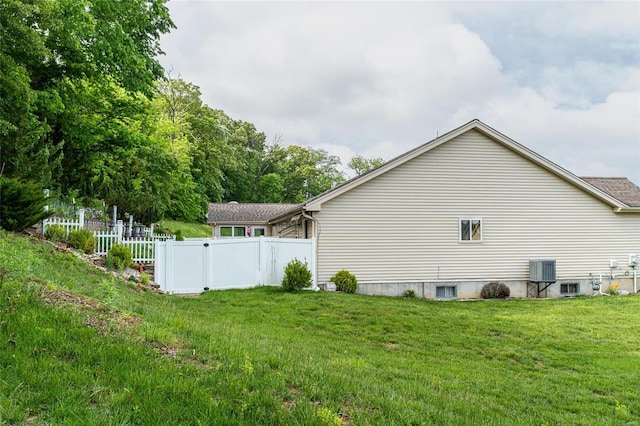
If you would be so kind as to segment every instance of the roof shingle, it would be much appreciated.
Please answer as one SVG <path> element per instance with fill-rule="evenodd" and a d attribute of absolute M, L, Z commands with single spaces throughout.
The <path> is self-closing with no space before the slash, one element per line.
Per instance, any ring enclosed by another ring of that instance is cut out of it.
<path fill-rule="evenodd" d="M 639 187 L 625 177 L 582 177 L 582 179 L 592 185 L 611 196 L 622 202 L 630 207 L 640 207 L 640 187 Z"/>
<path fill-rule="evenodd" d="M 223 223 L 227 222 L 242 223 L 247 223 L 266 222 L 273 217 L 299 206 L 299 204 L 276 204 L 254 203 L 230 203 L 210 203 L 207 218 L 207 223 Z"/>

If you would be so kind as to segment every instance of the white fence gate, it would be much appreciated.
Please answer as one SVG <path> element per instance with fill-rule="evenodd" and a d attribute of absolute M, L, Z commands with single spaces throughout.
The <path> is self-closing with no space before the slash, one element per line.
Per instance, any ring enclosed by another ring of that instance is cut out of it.
<path fill-rule="evenodd" d="M 154 279 L 163 291 L 177 294 L 200 293 L 207 289 L 247 288 L 264 285 L 280 285 L 283 279 L 285 266 L 295 258 L 308 264 L 309 270 L 312 271 L 314 287 L 316 283 L 315 269 L 315 255 L 316 243 L 315 239 L 291 239 L 260 237 L 255 238 L 204 239 L 198 240 L 177 241 L 169 240 L 156 242 Z"/>

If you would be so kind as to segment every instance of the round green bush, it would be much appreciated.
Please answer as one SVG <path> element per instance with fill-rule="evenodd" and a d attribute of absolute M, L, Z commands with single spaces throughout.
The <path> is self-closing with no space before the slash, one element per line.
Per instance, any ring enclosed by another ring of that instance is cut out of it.
<path fill-rule="evenodd" d="M 348 293 L 354 293 L 357 289 L 357 277 L 346 270 L 341 270 L 332 277 L 330 281 L 336 284 L 336 289 L 343 292 Z"/>
<path fill-rule="evenodd" d="M 119 269 L 132 265 L 132 255 L 131 250 L 127 247 L 121 244 L 116 244 L 108 251 L 107 258 L 107 262 L 115 266 Z"/>
<path fill-rule="evenodd" d="M 68 240 L 69 244 L 87 254 L 93 254 L 95 249 L 95 239 L 93 234 L 91 231 L 84 229 L 79 229 L 73 231 L 69 233 Z"/>
<path fill-rule="evenodd" d="M 484 285 L 482 289 L 480 294 L 483 299 L 493 299 L 502 298 L 500 299 L 508 298 L 510 294 L 510 290 L 508 286 L 503 283 L 493 281 L 495 282 L 490 282 Z"/>
<path fill-rule="evenodd" d="M 46 225 L 46 229 L 44 234 L 45 238 L 51 241 L 58 242 L 63 241 L 67 238 L 66 229 L 62 225 L 56 224 Z"/>
<path fill-rule="evenodd" d="M 310 287 L 312 280 L 312 275 L 306 262 L 302 262 L 297 259 L 294 259 L 288 263 L 284 271 L 284 277 L 282 283 L 283 288 L 288 291 L 295 291 Z"/>
<path fill-rule="evenodd" d="M 406 298 L 414 298 L 416 297 L 416 293 L 415 290 L 411 289 L 408 289 L 404 291 L 403 296 Z"/>

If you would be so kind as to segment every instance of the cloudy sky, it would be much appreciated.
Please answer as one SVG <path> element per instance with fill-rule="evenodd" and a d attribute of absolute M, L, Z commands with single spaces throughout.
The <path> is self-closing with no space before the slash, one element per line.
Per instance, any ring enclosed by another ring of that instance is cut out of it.
<path fill-rule="evenodd" d="M 161 40 L 166 55 L 159 60 L 167 69 L 200 87 L 204 102 L 236 119 L 251 122 L 271 140 L 280 134 L 284 143 L 321 148 L 341 157 L 344 164 L 355 154 L 387 160 L 476 118 L 580 176 L 627 176 L 640 186 L 640 2 L 450 2 L 232 2 L 176 0 L 167 3 L 177 28 Z"/>

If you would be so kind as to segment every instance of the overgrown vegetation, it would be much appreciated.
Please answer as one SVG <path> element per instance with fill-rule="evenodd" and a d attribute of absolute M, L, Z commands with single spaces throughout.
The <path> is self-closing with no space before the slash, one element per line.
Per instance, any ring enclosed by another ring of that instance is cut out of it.
<path fill-rule="evenodd" d="M 309 424 L 531 424 L 634 425 L 640 416 L 637 325 L 640 321 L 640 299 L 638 295 L 547 300 L 508 300 L 503 303 L 465 302 L 439 302 L 321 292 L 287 292 L 279 288 L 208 292 L 197 298 L 158 295 L 90 269 L 72 255 L 55 251 L 50 245 L 0 231 L 0 424 Z"/>
<path fill-rule="evenodd" d="M 345 293 L 354 293 L 357 289 L 357 277 L 346 270 L 341 270 L 332 277 L 330 279 L 331 282 L 335 283 L 336 287 L 336 290 L 341 291 Z"/>
<path fill-rule="evenodd" d="M 289 262 L 285 268 L 282 286 L 286 291 L 298 291 L 312 286 L 312 274 L 308 267 L 306 260 L 304 263 L 297 259 L 294 259 Z"/>
<path fill-rule="evenodd" d="M 481 290 L 480 295 L 484 299 L 504 299 L 510 297 L 510 291 L 509 287 L 505 284 L 501 282 L 497 282 L 493 281 L 495 282 L 490 282 L 484 285 Z"/>

